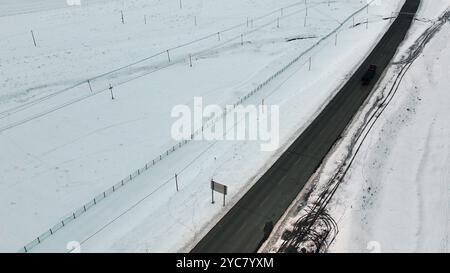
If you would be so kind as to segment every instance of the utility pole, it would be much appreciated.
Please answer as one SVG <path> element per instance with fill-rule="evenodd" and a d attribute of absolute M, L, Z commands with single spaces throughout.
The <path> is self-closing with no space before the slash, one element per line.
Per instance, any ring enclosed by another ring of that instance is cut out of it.
<path fill-rule="evenodd" d="M 37 47 L 37 45 L 33 30 L 31 30 L 31 33 L 33 41 L 35 47 Z"/>
<path fill-rule="evenodd" d="M 113 88 L 111 84 L 110 84 L 109 88 L 111 95 L 111 99 L 114 100 L 115 98 L 114 99 Z"/>
<path fill-rule="evenodd" d="M 87 80 L 88 85 L 91 93 L 93 92 L 92 87 L 90 81 L 91 80 Z"/>

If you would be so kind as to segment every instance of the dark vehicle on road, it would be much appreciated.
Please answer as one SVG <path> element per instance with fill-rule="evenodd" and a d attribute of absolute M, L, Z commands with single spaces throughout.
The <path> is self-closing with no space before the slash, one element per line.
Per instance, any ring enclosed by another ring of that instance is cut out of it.
<path fill-rule="evenodd" d="M 377 66 L 373 64 L 372 63 L 369 67 L 369 68 L 365 73 L 362 78 L 362 84 L 364 85 L 368 85 L 372 79 L 373 79 L 376 74 L 377 68 Z"/>

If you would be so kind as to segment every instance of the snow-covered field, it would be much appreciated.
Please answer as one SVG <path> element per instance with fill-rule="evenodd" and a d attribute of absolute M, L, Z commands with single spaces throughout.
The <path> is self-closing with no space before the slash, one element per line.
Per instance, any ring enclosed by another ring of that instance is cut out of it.
<path fill-rule="evenodd" d="M 352 0 L 330 1 L 309 1 L 305 26 L 306 8 L 303 1 L 184 0 L 181 10 L 178 1 L 81 1 L 81 6 L 66 6 L 57 1 L 7 1 L 0 3 L 0 132 L 0 217 L 0 251 L 16 251 L 111 186 L 177 144 L 169 135 L 172 124 L 171 109 L 178 104 L 192 105 L 194 96 L 201 96 L 206 104 L 228 105 L 240 100 L 253 89 L 302 53 L 302 58 L 245 101 L 246 105 L 265 103 L 280 106 L 280 148 L 272 152 L 261 152 L 259 143 L 254 141 L 200 141 L 187 144 L 175 151 L 47 239 L 32 250 L 38 251 L 65 251 L 68 241 L 79 241 L 83 251 L 188 251 L 245 192 L 315 116 L 371 48 L 389 24 L 390 20 L 383 20 L 399 8 L 403 1 L 378 1 L 367 10 L 363 8 L 367 1 Z M 211 205 L 209 183 L 211 177 L 229 186 L 227 206 Z M 359 11 L 354 17 L 355 25 L 369 19 L 369 28 L 364 25 L 353 26 L 352 14 Z M 180 192 L 175 191 L 174 173 L 179 176 Z M 338 27 L 337 46 L 334 35 L 320 40 Z M 111 100 L 109 84 L 113 86 L 115 100 Z M 308 72 L 308 59 L 312 57 L 312 69 Z M 31 35 L 31 29 L 35 35 L 36 48 Z M 286 42 L 293 37 L 305 38 Z M 124 25 L 121 20 L 121 10 L 124 15 Z M 188 65 L 191 54 L 193 66 Z"/>
<path fill-rule="evenodd" d="M 394 98 L 362 148 L 348 176 L 345 187 L 339 194 L 338 200 L 347 200 L 346 204 L 352 204 L 339 218 L 340 232 L 330 250 L 336 252 L 356 252 L 377 250 L 384 252 L 450 252 L 450 244 L 450 87 L 449 75 L 450 67 L 450 24 L 446 23 L 430 42 L 405 76 L 398 91 L 398 95 Z M 421 16 L 435 20 L 445 8 L 450 9 L 450 1 L 429 1 L 421 10 Z M 412 33 L 422 28 L 415 26 Z"/>
<path fill-rule="evenodd" d="M 328 213 L 337 223 L 338 233 L 327 251 L 334 252 L 449 252 L 450 228 L 450 83 L 448 79 L 450 68 L 450 25 L 448 20 L 442 20 L 443 25 L 426 46 L 404 75 L 397 91 L 378 118 L 364 140 L 341 184 L 327 207 Z M 361 142 L 352 143 L 352 137 L 362 125 L 368 123 L 365 119 L 384 96 L 389 98 L 388 92 L 399 72 L 400 65 L 393 65 L 388 71 L 365 108 L 349 129 L 341 142 L 315 177 L 313 189 L 309 202 L 313 202 L 319 193 L 325 188 L 351 147 L 357 147 Z M 395 57 L 397 61 L 408 55 L 410 47 L 417 44 L 418 38 L 432 26 L 438 24 L 438 19 L 446 11 L 450 11 L 450 1 L 446 0 L 438 1 L 424 0 L 406 40 Z M 305 212 L 296 213 L 298 205 L 305 200 L 299 195 L 298 203 L 294 204 L 263 251 L 275 251 L 282 241 L 280 236 L 284 230 L 289 230 L 294 220 Z"/>

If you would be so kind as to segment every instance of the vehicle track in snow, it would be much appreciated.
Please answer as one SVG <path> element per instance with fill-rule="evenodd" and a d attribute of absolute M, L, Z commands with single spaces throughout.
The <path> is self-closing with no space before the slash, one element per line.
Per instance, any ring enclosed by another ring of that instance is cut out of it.
<path fill-rule="evenodd" d="M 334 195 L 344 179 L 362 146 L 371 132 L 374 126 L 395 96 L 398 91 L 404 77 L 414 62 L 420 55 L 425 47 L 440 30 L 444 24 L 448 22 L 450 18 L 450 10 L 448 10 L 419 37 L 409 49 L 407 53 L 399 61 L 391 64 L 397 67 L 398 72 L 393 78 L 393 82 L 391 86 L 384 86 L 382 94 L 373 104 L 367 113 L 362 124 L 357 130 L 356 134 L 352 138 L 350 148 L 344 159 L 334 175 L 328 182 L 326 187 L 319 195 L 318 199 L 312 202 L 314 204 L 307 208 L 306 214 L 298 219 L 293 225 L 294 229 L 284 234 L 285 240 L 277 252 L 295 252 L 302 251 L 325 252 L 330 244 L 333 242 L 338 232 L 338 228 L 335 224 L 335 220 L 328 215 L 327 208 Z M 383 92 L 388 89 L 387 93 Z"/>

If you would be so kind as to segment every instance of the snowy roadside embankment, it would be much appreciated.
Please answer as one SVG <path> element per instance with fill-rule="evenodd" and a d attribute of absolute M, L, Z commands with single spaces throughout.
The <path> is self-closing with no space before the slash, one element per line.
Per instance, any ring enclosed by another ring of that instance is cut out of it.
<path fill-rule="evenodd" d="M 450 100 L 448 74 L 450 67 L 450 48 L 448 42 L 450 35 L 450 27 L 448 17 L 442 17 L 445 10 L 450 11 L 450 1 L 422 1 L 421 7 L 406 39 L 395 58 L 398 64 L 393 64 L 365 107 L 360 113 L 311 182 L 310 188 L 303 192 L 282 221 L 263 251 L 275 251 L 283 241 L 280 237 L 298 217 L 305 214 L 305 208 L 314 202 L 320 193 L 329 187 L 330 179 L 343 167 L 347 172 L 326 208 L 323 214 L 330 217 L 329 223 L 336 223 L 329 234 L 335 234 L 327 251 L 333 252 L 449 252 L 450 210 L 450 121 Z M 344 161 L 350 150 L 353 161 Z M 359 128 L 364 128 L 360 137 L 355 141 L 354 136 L 361 133 Z"/>
<path fill-rule="evenodd" d="M 367 139 L 351 168 L 343 188 L 337 193 L 336 203 L 347 207 L 342 211 L 330 212 L 337 217 L 340 231 L 329 251 L 334 252 L 360 252 L 369 251 L 394 252 L 448 252 L 450 236 L 450 91 L 449 73 L 450 69 L 450 24 L 446 23 L 432 39 L 404 77 L 397 93 Z"/>

